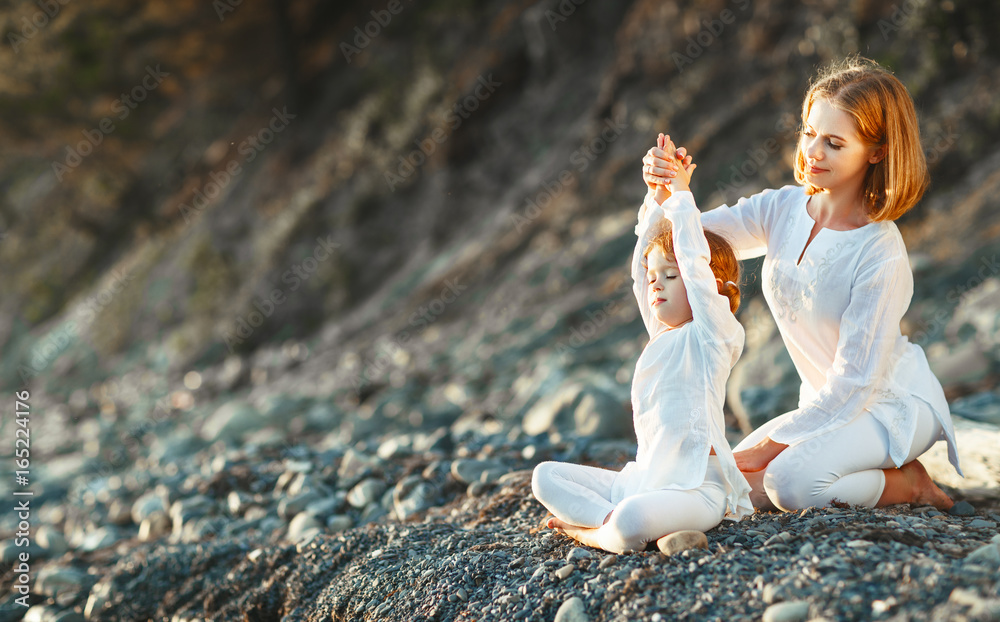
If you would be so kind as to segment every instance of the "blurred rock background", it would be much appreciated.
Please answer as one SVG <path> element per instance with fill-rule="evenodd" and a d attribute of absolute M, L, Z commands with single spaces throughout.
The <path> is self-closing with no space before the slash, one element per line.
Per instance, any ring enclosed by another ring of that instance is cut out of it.
<path fill-rule="evenodd" d="M 430 2 L 215 1 L 40 2 L 10 4 L 0 16 L 0 106 L 0 384 L 8 396 L 22 386 L 31 391 L 33 458 L 43 499 L 57 500 L 77 477 L 111 473 L 153 456 L 161 460 L 220 441 L 234 444 L 333 438 L 348 445 L 443 428 L 499 434 L 631 438 L 629 384 L 644 337 L 627 274 L 637 210 L 644 192 L 639 161 L 661 130 L 697 157 L 694 193 L 703 209 L 793 181 L 790 163 L 801 100 L 810 76 L 826 62 L 857 52 L 886 64 L 907 84 L 917 104 L 933 183 L 919 206 L 898 222 L 910 252 L 917 289 L 902 328 L 925 349 L 959 416 L 993 427 L 1000 422 L 1000 263 L 1000 53 L 996 41 L 1000 6 L 984 0 L 889 3 L 866 1 L 555 2 L 437 0 Z M 747 347 L 729 385 L 730 438 L 795 405 L 798 380 L 759 292 L 759 264 L 749 263 L 740 318 L 747 329 Z M 2 419 L 3 434 L 13 436 L 11 418 Z"/>

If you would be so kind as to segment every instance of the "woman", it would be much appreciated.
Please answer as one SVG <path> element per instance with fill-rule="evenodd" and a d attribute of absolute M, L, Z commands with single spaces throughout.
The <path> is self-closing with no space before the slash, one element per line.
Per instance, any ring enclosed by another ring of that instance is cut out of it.
<path fill-rule="evenodd" d="M 729 236 L 741 259 L 763 255 L 763 293 L 802 381 L 798 408 L 768 422 L 742 440 L 733 455 L 753 488 L 755 507 L 791 510 L 838 501 L 870 507 L 909 502 L 949 509 L 954 502 L 932 482 L 916 458 L 943 437 L 948 443 L 950 461 L 961 475 L 947 400 L 921 349 L 900 333 L 900 321 L 912 298 L 913 282 L 905 247 L 894 221 L 918 202 L 929 180 L 912 99 L 900 81 L 872 61 L 852 58 L 823 72 L 808 90 L 802 106 L 802 131 L 795 155 L 795 178 L 799 185 L 764 192 L 703 214 L 704 226 Z M 644 159 L 644 179 L 650 187 L 671 180 L 666 153 L 653 147 Z"/>

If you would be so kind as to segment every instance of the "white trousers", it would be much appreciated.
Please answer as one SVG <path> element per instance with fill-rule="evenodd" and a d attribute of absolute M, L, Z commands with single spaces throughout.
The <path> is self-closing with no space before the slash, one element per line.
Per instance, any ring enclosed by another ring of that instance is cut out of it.
<path fill-rule="evenodd" d="M 885 487 L 884 469 L 896 467 L 889 455 L 888 431 L 867 411 L 863 411 L 855 419 L 840 428 L 786 448 L 762 471 L 744 474 L 753 489 L 751 499 L 756 508 L 767 509 L 775 507 L 785 511 L 826 506 L 834 499 L 854 505 L 875 507 Z M 929 406 L 921 399 L 919 403 L 915 436 L 904 464 L 915 459 L 943 437 L 943 430 Z M 733 452 L 745 450 L 760 442 L 773 428 L 781 423 L 786 414 L 771 420 L 752 432 L 737 445 Z"/>
<path fill-rule="evenodd" d="M 554 516 L 567 523 L 582 527 L 599 528 L 596 536 L 602 549 L 617 553 L 643 550 L 648 543 L 670 533 L 682 530 L 708 531 L 718 525 L 724 518 L 726 507 L 725 479 L 717 456 L 710 455 L 704 483 L 700 487 L 689 490 L 657 490 L 636 494 L 623 499 L 616 498 L 622 484 L 614 485 L 618 471 L 569 463 L 548 461 L 537 465 L 533 472 L 532 483 L 533 494 Z M 610 511 L 612 515 L 603 523 Z"/>

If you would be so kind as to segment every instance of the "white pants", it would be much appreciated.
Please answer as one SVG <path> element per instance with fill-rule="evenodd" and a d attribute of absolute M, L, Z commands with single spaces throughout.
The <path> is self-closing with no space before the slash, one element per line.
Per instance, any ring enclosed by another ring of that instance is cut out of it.
<path fill-rule="evenodd" d="M 882 495 L 885 484 L 883 469 L 896 468 L 890 456 L 887 430 L 867 411 L 863 411 L 855 419 L 840 428 L 786 448 L 763 471 L 744 473 L 753 490 L 751 499 L 755 507 L 763 509 L 777 508 L 787 511 L 828 505 L 833 499 L 854 505 L 874 507 Z M 943 436 L 943 430 L 929 406 L 921 400 L 919 405 L 914 439 L 904 464 L 910 462 L 926 451 Z M 734 452 L 745 450 L 758 443 L 788 415 L 782 415 L 769 421 L 751 433 L 738 444 Z"/>
<path fill-rule="evenodd" d="M 622 485 L 615 486 L 616 471 L 576 464 L 548 461 L 540 464 L 533 470 L 532 485 L 533 494 L 554 516 L 567 523 L 578 526 L 598 528 L 597 539 L 602 549 L 616 553 L 642 550 L 650 542 L 675 531 L 686 530 L 709 531 L 723 520 L 726 508 L 725 481 L 717 455 L 710 455 L 704 483 L 700 487 L 689 490 L 657 490 L 636 494 L 623 499 L 614 498 Z M 610 518 L 603 522 L 610 511 Z"/>

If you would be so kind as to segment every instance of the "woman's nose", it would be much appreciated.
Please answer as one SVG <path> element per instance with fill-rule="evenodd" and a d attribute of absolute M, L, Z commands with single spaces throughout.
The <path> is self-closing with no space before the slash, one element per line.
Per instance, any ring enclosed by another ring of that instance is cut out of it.
<path fill-rule="evenodd" d="M 823 156 L 819 141 L 814 139 L 807 142 L 805 152 L 807 158 L 811 160 L 821 160 Z"/>

